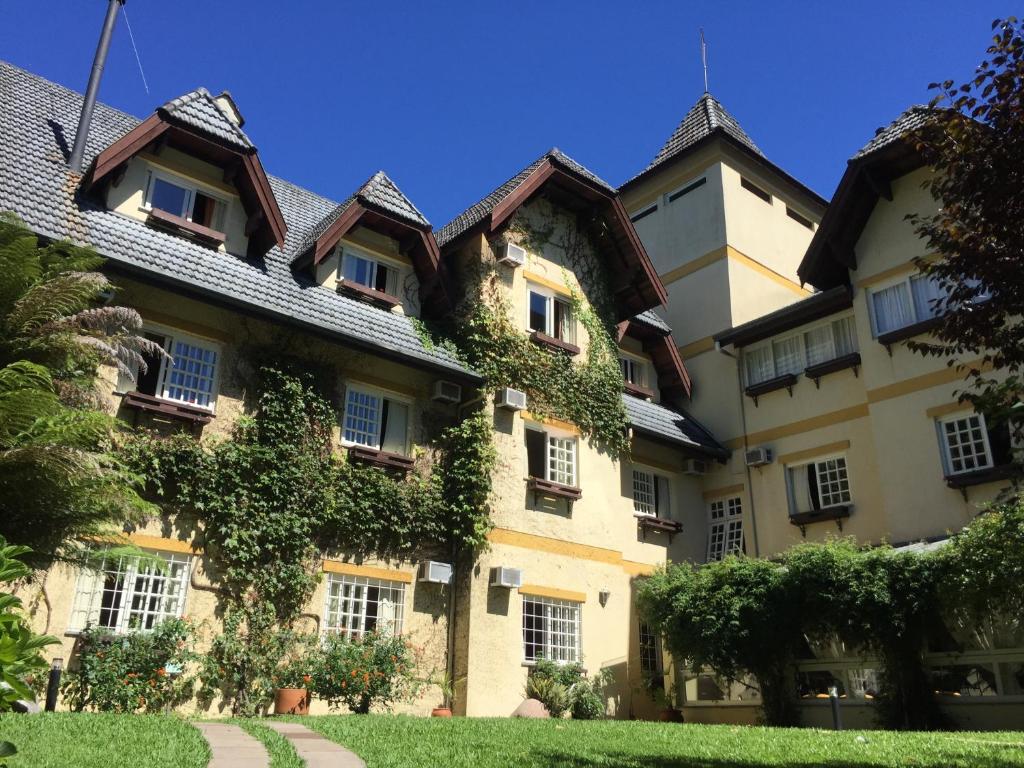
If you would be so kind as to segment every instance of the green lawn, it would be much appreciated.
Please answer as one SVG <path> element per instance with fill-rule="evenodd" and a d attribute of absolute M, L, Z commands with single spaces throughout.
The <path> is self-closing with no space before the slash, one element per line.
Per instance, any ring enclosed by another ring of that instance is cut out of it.
<path fill-rule="evenodd" d="M 1024 733 L 949 733 L 838 732 L 803 729 L 780 729 L 606 721 L 592 722 L 454 718 L 450 720 L 387 716 L 301 717 L 302 723 L 360 754 L 371 768 L 416 768 L 434 766 L 449 768 L 520 768 L 539 766 L 558 768 L 620 767 L 625 768 L 739 768 L 767 766 L 829 767 L 920 766 L 939 768 L 999 768 L 1024 765 Z"/>
<path fill-rule="evenodd" d="M 172 716 L 47 713 L 35 715 L 0 714 L 0 741 L 12 741 L 19 750 L 18 754 L 8 760 L 9 768 L 205 768 L 209 760 L 209 751 L 201 734 L 186 721 Z"/>

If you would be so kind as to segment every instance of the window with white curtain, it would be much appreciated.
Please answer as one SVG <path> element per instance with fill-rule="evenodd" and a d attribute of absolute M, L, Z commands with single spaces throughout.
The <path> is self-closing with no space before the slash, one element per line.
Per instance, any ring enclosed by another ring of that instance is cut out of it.
<path fill-rule="evenodd" d="M 747 386 L 788 374 L 800 373 L 807 367 L 848 355 L 857 351 L 856 334 L 853 315 L 816 325 L 803 332 L 779 338 L 757 346 L 745 348 L 743 352 Z"/>
<path fill-rule="evenodd" d="M 670 503 L 669 488 L 670 482 L 668 478 L 644 469 L 634 469 L 632 473 L 633 481 L 633 496 L 635 513 L 650 516 L 666 518 L 670 517 Z"/>
<path fill-rule="evenodd" d="M 884 288 L 870 292 L 871 313 L 876 337 L 938 316 L 941 312 L 935 305 L 936 301 L 944 298 L 946 293 L 935 278 L 923 275 L 913 275 Z"/>
<path fill-rule="evenodd" d="M 348 385 L 342 436 L 342 443 L 359 445 L 399 454 L 406 454 L 408 450 L 408 433 L 410 410 L 409 404 L 385 393 L 356 385 Z"/>
<path fill-rule="evenodd" d="M 337 277 L 392 296 L 398 295 L 401 271 L 397 266 L 391 263 L 346 246 L 338 248 L 341 252 L 341 257 L 339 261 Z"/>
<path fill-rule="evenodd" d="M 791 513 L 813 512 L 851 503 L 851 492 L 845 456 L 835 456 L 820 459 L 799 465 L 787 467 L 789 483 Z"/>

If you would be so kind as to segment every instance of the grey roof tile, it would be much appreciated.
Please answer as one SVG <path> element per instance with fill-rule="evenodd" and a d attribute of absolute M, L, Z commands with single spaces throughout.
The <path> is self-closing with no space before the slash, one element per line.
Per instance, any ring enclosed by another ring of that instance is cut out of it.
<path fill-rule="evenodd" d="M 234 123 L 217 103 L 206 88 L 201 87 L 167 102 L 160 109 L 174 119 L 212 135 L 230 144 L 245 150 L 255 150 L 254 145 L 240 127 Z"/>
<path fill-rule="evenodd" d="M 906 110 L 889 125 L 877 129 L 874 137 L 857 152 L 852 159 L 859 159 L 894 143 L 900 140 L 909 133 L 919 129 L 926 125 L 932 110 L 924 105 L 913 105 Z"/>
<path fill-rule="evenodd" d="M 666 334 L 671 333 L 671 328 L 653 309 L 642 312 L 631 319 L 636 322 L 641 323 L 656 329 Z"/>
<path fill-rule="evenodd" d="M 308 232 L 337 207 L 338 203 L 275 177 L 268 177 L 288 227 L 284 250 L 274 246 L 263 259 L 256 260 L 214 251 L 106 209 L 76 195 L 77 179 L 68 171 L 65 160 L 81 106 L 81 95 L 6 63 L 0 64 L 0 210 L 13 210 L 38 234 L 55 239 L 66 238 L 93 246 L 114 265 L 277 319 L 306 327 L 346 343 L 454 375 L 476 376 L 441 347 L 425 347 L 408 317 L 379 309 L 318 286 L 308 276 L 291 271 L 290 263 Z M 138 125 L 138 119 L 98 103 L 84 157 L 87 165 L 97 153 Z"/>
<path fill-rule="evenodd" d="M 694 448 L 714 455 L 723 457 L 728 455 L 728 450 L 718 443 L 708 430 L 686 413 L 674 410 L 660 404 L 644 400 L 628 395 L 623 395 L 623 401 L 630 425 L 637 431 L 665 440 Z"/>
<path fill-rule="evenodd" d="M 720 102 L 709 93 L 705 93 L 688 112 L 652 161 L 642 173 L 649 171 L 688 149 L 717 131 L 724 132 L 759 156 L 765 157 L 732 114 L 728 112 Z"/>
<path fill-rule="evenodd" d="M 584 177 L 614 195 L 617 193 L 613 187 L 557 148 L 552 148 L 482 199 L 468 208 L 449 222 L 435 234 L 439 246 L 444 246 L 472 228 L 485 219 L 498 204 L 508 196 L 536 170 L 546 160 L 551 160 L 576 174 Z"/>

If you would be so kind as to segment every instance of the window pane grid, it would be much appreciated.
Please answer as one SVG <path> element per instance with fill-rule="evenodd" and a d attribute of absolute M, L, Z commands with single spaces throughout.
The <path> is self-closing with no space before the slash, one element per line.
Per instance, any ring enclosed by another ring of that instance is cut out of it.
<path fill-rule="evenodd" d="M 164 389 L 164 398 L 206 408 L 211 406 L 214 390 L 214 377 L 217 361 L 217 353 L 213 350 L 197 344 L 178 339 L 173 342 L 173 362 L 168 369 Z"/>
<path fill-rule="evenodd" d="M 820 500 L 823 508 L 847 503 L 851 500 L 845 457 L 838 457 L 816 463 L 816 468 Z"/>
<path fill-rule="evenodd" d="M 381 398 L 349 387 L 346 399 L 346 407 L 343 439 L 348 442 L 375 448 L 379 447 L 380 441 L 379 437 L 381 417 Z"/>
<path fill-rule="evenodd" d="M 972 414 L 967 416 L 946 421 L 942 423 L 944 437 L 948 455 L 951 474 L 957 474 L 990 467 L 992 462 L 987 443 L 983 418 L 978 414 Z"/>
<path fill-rule="evenodd" d="M 655 479 L 652 473 L 633 469 L 633 489 L 634 511 L 639 514 L 654 516 L 656 512 Z"/>
<path fill-rule="evenodd" d="M 526 661 L 535 661 L 545 659 L 560 663 L 572 663 L 580 660 L 580 603 L 532 596 L 523 596 L 523 629 L 524 657 Z"/>
<path fill-rule="evenodd" d="M 548 436 L 548 467 L 549 473 L 548 480 L 565 485 L 575 486 L 575 456 L 576 442 L 574 438 L 563 438 Z"/>
<path fill-rule="evenodd" d="M 744 549 L 744 545 L 742 525 L 742 502 L 740 497 L 712 501 L 709 505 L 709 520 L 707 562 L 720 560 L 729 554 L 741 553 Z"/>
<path fill-rule="evenodd" d="M 365 633 L 374 631 L 394 635 L 401 634 L 404 615 L 405 585 L 401 582 L 390 581 L 366 577 L 330 574 L 328 580 L 324 613 L 323 627 L 326 633 L 340 634 L 351 639 L 359 638 Z"/>
<path fill-rule="evenodd" d="M 661 674 L 662 670 L 662 659 L 657 636 L 648 624 L 641 622 L 639 626 L 639 641 L 640 663 L 642 672 L 651 675 Z"/>
<path fill-rule="evenodd" d="M 141 562 L 138 557 L 127 556 L 103 558 L 98 571 L 84 571 L 79 575 L 69 628 L 77 630 L 89 625 L 100 626 L 117 632 L 152 629 L 166 618 L 183 616 L 191 559 L 188 555 L 156 553 L 165 562 L 162 569 L 150 562 Z"/>

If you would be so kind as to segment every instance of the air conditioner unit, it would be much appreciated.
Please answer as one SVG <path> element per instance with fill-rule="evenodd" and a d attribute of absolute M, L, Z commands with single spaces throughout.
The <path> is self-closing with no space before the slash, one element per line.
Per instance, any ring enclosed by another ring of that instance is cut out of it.
<path fill-rule="evenodd" d="M 505 264 L 515 267 L 519 267 L 524 265 L 526 261 L 526 251 L 521 247 L 512 243 L 505 243 L 501 253 L 498 259 L 498 263 Z"/>
<path fill-rule="evenodd" d="M 770 448 L 757 447 L 746 451 L 745 456 L 746 465 L 750 467 L 758 467 L 772 463 L 772 452 Z"/>
<path fill-rule="evenodd" d="M 490 586 L 514 589 L 522 586 L 522 569 L 503 567 L 495 567 L 491 569 Z"/>
<path fill-rule="evenodd" d="M 420 565 L 418 581 L 425 582 L 443 584 L 450 584 L 453 570 L 452 565 L 448 563 L 433 561 L 424 561 Z"/>
<path fill-rule="evenodd" d="M 706 461 L 698 459 L 688 459 L 684 462 L 683 469 L 683 474 L 698 476 L 706 474 L 708 470 L 708 465 Z"/>
<path fill-rule="evenodd" d="M 526 393 L 512 388 L 507 387 L 500 390 L 497 395 L 496 402 L 497 407 L 512 411 L 517 411 L 524 410 L 527 406 L 527 398 Z"/>
<path fill-rule="evenodd" d="M 453 382 L 443 380 L 439 380 L 434 383 L 432 397 L 434 401 L 449 403 L 459 403 L 462 398 L 462 391 L 461 386 Z"/>

